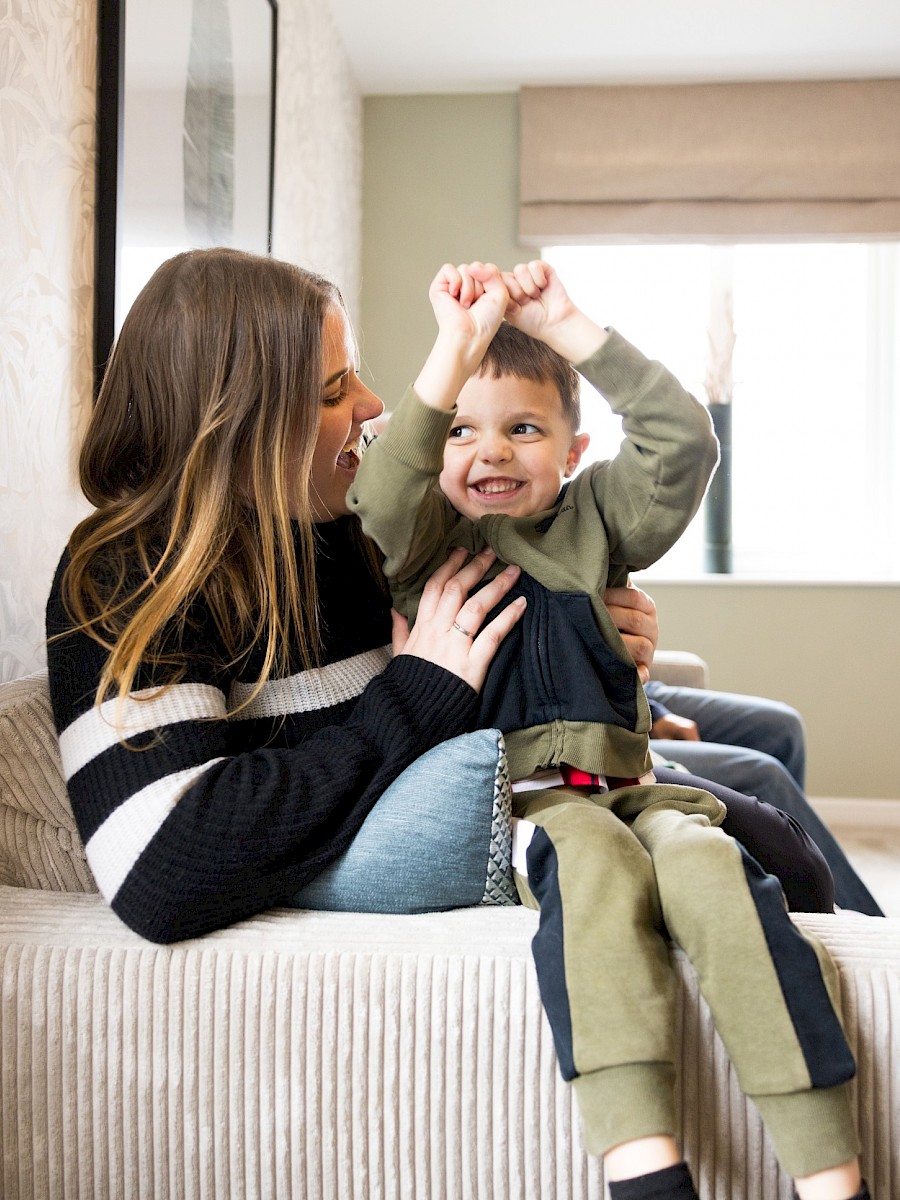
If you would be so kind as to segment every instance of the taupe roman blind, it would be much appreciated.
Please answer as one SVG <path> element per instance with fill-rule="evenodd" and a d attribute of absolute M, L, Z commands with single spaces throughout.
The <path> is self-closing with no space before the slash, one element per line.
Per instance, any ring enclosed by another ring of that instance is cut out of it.
<path fill-rule="evenodd" d="M 535 245 L 566 241 L 843 239 L 900 237 L 900 79 L 888 80 L 550 88 L 525 88 L 520 94 L 520 238 Z"/>

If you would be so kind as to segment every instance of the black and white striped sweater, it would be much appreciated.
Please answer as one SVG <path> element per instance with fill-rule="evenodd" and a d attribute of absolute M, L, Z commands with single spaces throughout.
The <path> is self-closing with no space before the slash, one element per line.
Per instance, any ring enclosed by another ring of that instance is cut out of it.
<path fill-rule="evenodd" d="M 361 556 L 348 518 L 317 526 L 317 576 L 323 627 L 322 667 L 270 680 L 248 708 L 231 720 L 216 720 L 250 691 L 259 669 L 256 653 L 231 669 L 211 619 L 191 629 L 185 678 L 161 695 L 144 678 L 118 715 L 116 698 L 94 704 L 105 651 L 81 632 L 48 643 L 50 686 L 64 770 L 75 816 L 98 888 L 124 922 L 150 941 L 169 942 L 203 934 L 284 902 L 346 849 L 377 798 L 409 763 L 432 746 L 471 727 L 478 702 L 475 692 L 455 675 L 416 657 L 390 658 L 389 602 Z M 47 637 L 71 627 L 59 595 L 66 556 L 62 558 L 47 607 Z M 131 748 L 121 744 L 120 724 Z"/>

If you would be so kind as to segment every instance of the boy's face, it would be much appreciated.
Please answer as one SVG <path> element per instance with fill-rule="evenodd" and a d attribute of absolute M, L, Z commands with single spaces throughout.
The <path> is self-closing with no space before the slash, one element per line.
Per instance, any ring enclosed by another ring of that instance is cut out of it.
<path fill-rule="evenodd" d="M 457 511 L 473 520 L 492 512 L 525 517 L 553 506 L 563 480 L 574 472 L 588 443 L 587 434 L 573 434 L 554 384 L 509 377 L 472 376 L 464 386 L 458 399 L 458 411 L 445 448 L 440 487 Z"/>

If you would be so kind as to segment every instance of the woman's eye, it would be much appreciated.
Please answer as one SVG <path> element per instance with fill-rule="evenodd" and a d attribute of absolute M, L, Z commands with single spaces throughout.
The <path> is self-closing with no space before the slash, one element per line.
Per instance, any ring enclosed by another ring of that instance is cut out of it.
<path fill-rule="evenodd" d="M 349 395 L 350 385 L 349 374 L 340 378 L 339 386 L 325 393 L 323 397 L 323 405 L 327 407 L 334 407 L 338 405 Z"/>

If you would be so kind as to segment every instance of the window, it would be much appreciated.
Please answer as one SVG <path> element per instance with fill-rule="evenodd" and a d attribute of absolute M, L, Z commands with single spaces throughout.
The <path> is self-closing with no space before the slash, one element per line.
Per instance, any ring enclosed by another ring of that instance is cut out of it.
<path fill-rule="evenodd" d="M 774 580 L 900 580 L 900 481 L 894 468 L 900 461 L 900 267 L 895 243 L 840 243 L 836 244 L 647 245 L 563 246 L 545 248 L 542 255 L 555 265 L 575 301 L 601 323 L 613 325 L 645 353 L 664 362 L 699 400 L 706 402 L 711 332 L 719 329 L 718 345 L 729 344 L 720 331 L 733 326 L 733 351 L 728 347 L 732 380 L 732 567 L 735 577 Z M 693 578 L 705 573 L 706 516 L 703 509 L 676 547 L 645 575 L 658 578 Z M 593 437 L 588 456 L 602 459 L 614 453 L 621 438 L 620 424 L 588 395 L 584 401 L 585 427 Z"/>

